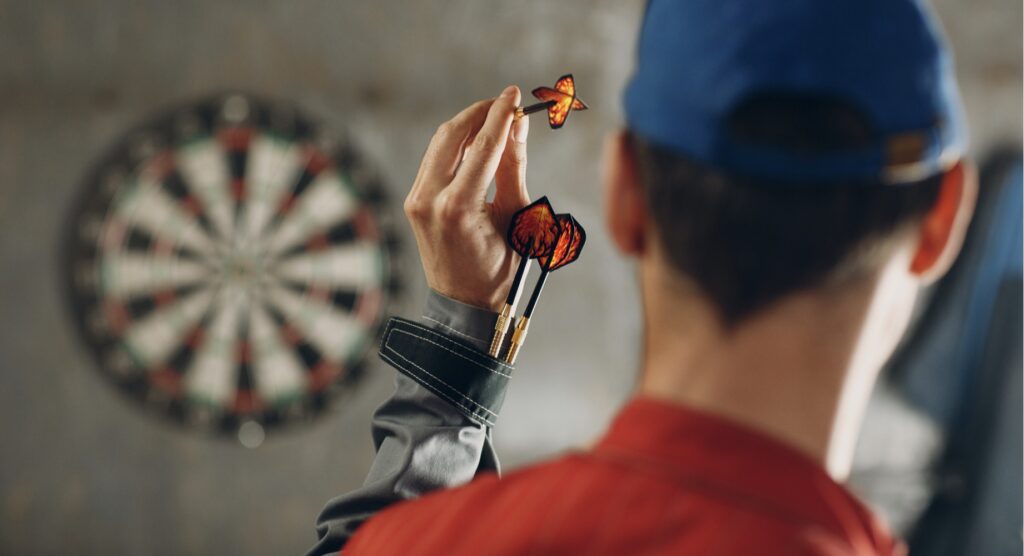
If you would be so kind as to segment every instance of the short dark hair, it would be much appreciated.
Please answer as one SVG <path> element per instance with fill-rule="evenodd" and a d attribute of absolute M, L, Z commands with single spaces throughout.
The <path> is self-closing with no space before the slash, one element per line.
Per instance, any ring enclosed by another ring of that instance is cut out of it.
<path fill-rule="evenodd" d="M 729 328 L 788 294 L 809 288 L 840 283 L 854 278 L 875 267 L 880 254 L 887 254 L 893 238 L 923 217 L 938 198 L 942 175 L 907 184 L 865 183 L 861 182 L 804 184 L 768 183 L 764 180 L 728 173 L 702 164 L 630 134 L 648 206 L 666 256 L 675 269 L 692 279 L 717 309 L 723 324 Z"/>

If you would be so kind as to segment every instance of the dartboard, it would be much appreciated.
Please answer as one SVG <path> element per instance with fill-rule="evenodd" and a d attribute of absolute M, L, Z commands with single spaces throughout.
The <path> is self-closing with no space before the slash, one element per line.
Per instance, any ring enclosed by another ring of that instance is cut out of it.
<path fill-rule="evenodd" d="M 68 223 L 65 256 L 70 305 L 79 330 L 101 370 L 116 386 L 148 408 L 185 425 L 207 430 L 238 431 L 243 443 L 259 444 L 265 428 L 308 419 L 322 411 L 339 394 L 355 387 L 396 283 L 393 261 L 395 246 L 379 179 L 345 136 L 317 125 L 286 103 L 264 101 L 234 93 L 180 106 L 127 133 L 87 178 L 80 199 Z"/>

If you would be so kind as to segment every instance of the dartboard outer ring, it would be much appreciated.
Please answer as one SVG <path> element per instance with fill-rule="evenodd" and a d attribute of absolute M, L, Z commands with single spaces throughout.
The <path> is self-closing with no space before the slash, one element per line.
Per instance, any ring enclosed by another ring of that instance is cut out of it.
<path fill-rule="evenodd" d="M 89 172 L 67 219 L 63 248 L 65 290 L 72 318 L 100 373 L 148 412 L 193 430 L 233 435 L 255 424 L 259 432 L 312 421 L 357 388 L 383 327 L 384 318 L 400 287 L 394 219 L 379 174 L 357 151 L 347 135 L 317 124 L 291 104 L 242 93 L 225 93 L 171 107 L 125 134 Z"/>

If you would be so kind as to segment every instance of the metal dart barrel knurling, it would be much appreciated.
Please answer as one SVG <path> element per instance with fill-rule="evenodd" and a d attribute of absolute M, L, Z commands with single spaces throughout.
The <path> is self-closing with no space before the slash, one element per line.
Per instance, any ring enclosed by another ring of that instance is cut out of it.
<path fill-rule="evenodd" d="M 488 352 L 491 357 L 497 358 L 498 354 L 507 332 L 511 321 L 510 317 L 512 308 L 511 304 L 506 303 L 499 314 L 494 328 L 495 332 Z"/>
<path fill-rule="evenodd" d="M 519 318 L 516 324 L 505 361 L 510 365 L 515 363 L 518 353 L 525 342 L 529 324 L 529 318 L 524 316 Z"/>

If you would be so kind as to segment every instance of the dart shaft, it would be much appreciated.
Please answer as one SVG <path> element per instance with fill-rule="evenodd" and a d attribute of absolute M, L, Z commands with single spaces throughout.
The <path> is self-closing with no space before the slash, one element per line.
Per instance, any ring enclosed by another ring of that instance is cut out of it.
<path fill-rule="evenodd" d="M 546 271 L 542 271 L 535 286 L 525 311 L 524 311 L 523 315 L 526 319 L 532 317 L 534 309 L 535 309 L 541 293 L 546 282 L 549 272 L 545 270 Z"/>
<path fill-rule="evenodd" d="M 491 344 L 488 353 L 493 357 L 497 357 L 508 329 L 511 324 L 513 319 L 512 315 L 518 302 L 522 288 L 522 284 L 528 270 L 530 259 L 522 256 L 511 286 L 504 306 L 499 314 L 496 322 Z"/>
<path fill-rule="evenodd" d="M 512 282 L 506 301 L 506 305 L 513 307 L 515 306 L 521 290 L 524 277 L 526 275 L 530 259 L 526 257 L 521 257 L 520 263 Z"/>
<path fill-rule="evenodd" d="M 549 273 L 548 271 L 542 270 L 523 315 L 517 321 L 505 360 L 510 364 L 514 364 L 515 360 L 525 341 L 530 320 L 535 309 Z"/>
<path fill-rule="evenodd" d="M 528 106 L 517 108 L 515 114 L 516 118 L 531 114 L 539 111 L 546 110 L 555 104 L 555 101 L 545 101 Z"/>

